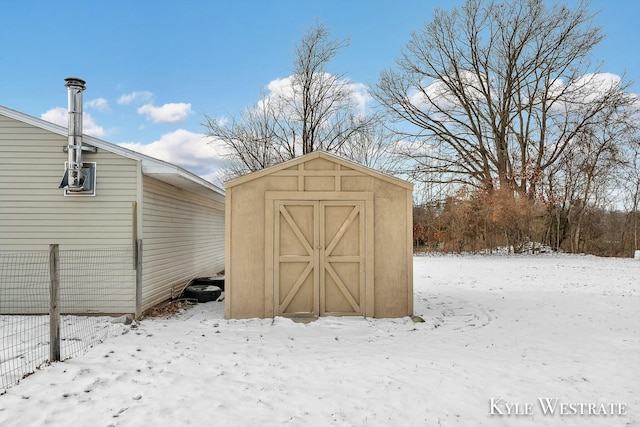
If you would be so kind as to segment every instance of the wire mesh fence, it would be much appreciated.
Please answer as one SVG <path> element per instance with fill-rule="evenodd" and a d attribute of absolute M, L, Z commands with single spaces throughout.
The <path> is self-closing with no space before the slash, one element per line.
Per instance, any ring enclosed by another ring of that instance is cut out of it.
<path fill-rule="evenodd" d="M 28 315 L 16 316 L 4 315 L 13 311 L 19 311 L 17 301 L 30 301 L 34 311 L 39 307 L 48 307 L 49 296 L 48 291 L 49 271 L 47 250 L 37 252 L 0 254 L 0 390 L 16 382 L 25 374 L 32 372 L 48 359 L 49 322 L 48 317 Z"/>
<path fill-rule="evenodd" d="M 122 333 L 124 324 L 113 322 L 113 317 L 103 314 L 130 313 L 135 311 L 135 273 L 133 262 L 133 251 L 131 246 L 101 249 L 61 250 L 59 257 L 59 340 L 60 358 L 64 360 L 78 355 L 112 335 Z M 51 283 L 49 254 L 46 250 L 20 253 L 0 253 L 0 392 L 32 373 L 51 359 L 50 287 Z"/>

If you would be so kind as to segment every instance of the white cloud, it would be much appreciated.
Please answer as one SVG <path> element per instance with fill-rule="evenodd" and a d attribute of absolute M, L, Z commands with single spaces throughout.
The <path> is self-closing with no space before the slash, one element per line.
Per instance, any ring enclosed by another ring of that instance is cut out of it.
<path fill-rule="evenodd" d="M 573 92 L 577 92 L 579 93 L 578 97 L 581 102 L 590 103 L 598 100 L 606 94 L 620 85 L 621 77 L 611 73 L 599 73 L 597 74 L 586 74 L 571 82 L 569 89 Z"/>
<path fill-rule="evenodd" d="M 57 107 L 49 110 L 41 115 L 41 119 L 47 121 L 57 124 L 66 128 L 68 127 L 68 110 L 63 107 Z M 91 115 L 85 112 L 83 115 L 83 133 L 89 135 L 100 138 L 104 136 L 105 132 L 103 128 L 95 123 Z"/>
<path fill-rule="evenodd" d="M 471 72 L 462 70 L 456 78 L 452 78 L 448 81 L 439 79 L 424 83 L 420 88 L 415 88 L 408 94 L 410 103 L 425 112 L 432 114 L 437 114 L 441 111 L 447 111 L 459 109 L 461 105 L 457 95 L 452 90 L 449 86 L 461 87 L 465 94 L 465 98 L 478 101 L 482 104 L 486 104 L 486 97 L 482 89 L 491 85 L 491 81 L 482 80 L 475 74 Z"/>
<path fill-rule="evenodd" d="M 269 91 L 269 96 L 274 97 L 278 97 L 291 98 L 294 96 L 293 85 L 293 76 L 285 78 L 272 80 L 267 86 L 267 90 Z"/>
<path fill-rule="evenodd" d="M 552 112 L 564 114 L 569 111 L 577 111 L 590 103 L 600 100 L 610 91 L 620 86 L 621 76 L 609 73 L 600 73 L 598 74 L 585 74 L 570 82 L 566 82 L 559 78 L 551 82 L 547 95 L 547 102 L 553 102 Z M 415 89 L 408 93 L 410 103 L 429 114 L 436 114 L 440 111 L 449 111 L 453 110 L 460 111 L 461 107 L 460 101 L 443 80 L 435 80 L 419 89 Z M 480 88 L 493 85 L 493 81 L 482 81 L 477 75 L 463 70 L 460 74 L 460 85 L 464 90 L 466 99 L 478 100 L 481 104 L 486 104 L 486 97 Z M 499 88 L 492 87 L 492 92 L 495 96 Z M 521 96 L 526 97 L 524 90 Z M 541 103 L 541 98 L 536 100 Z M 456 80 L 455 85 L 459 85 Z"/>
<path fill-rule="evenodd" d="M 105 132 L 104 128 L 96 124 L 93 119 L 91 115 L 87 113 L 83 113 L 83 132 L 89 135 L 100 138 L 104 136 Z"/>
<path fill-rule="evenodd" d="M 183 122 L 191 112 L 191 103 L 168 103 L 161 106 L 157 107 L 150 103 L 148 103 L 138 108 L 138 113 L 148 116 L 146 117 L 156 123 L 172 123 Z"/>
<path fill-rule="evenodd" d="M 444 116 L 439 113 L 442 111 L 446 111 L 455 109 L 460 105 L 458 101 L 447 86 L 442 80 L 437 80 L 424 87 L 419 90 L 416 89 L 408 94 L 410 103 L 422 111 L 426 113 L 440 117 L 444 120 Z"/>
<path fill-rule="evenodd" d="M 266 87 L 267 91 L 266 97 L 255 105 L 258 108 L 264 108 L 267 102 L 286 114 L 291 113 L 292 106 L 300 101 L 300 97 L 301 89 L 294 87 L 298 84 L 293 75 L 285 78 L 272 80 Z M 368 105 L 372 100 L 367 86 L 361 83 L 356 83 L 346 79 L 341 80 L 329 73 L 324 73 L 320 78 L 324 79 L 328 85 L 333 84 L 336 90 L 345 91 L 350 95 L 342 100 L 345 106 L 349 104 L 357 114 L 366 114 Z"/>
<path fill-rule="evenodd" d="M 568 112 L 578 112 L 590 108 L 589 105 L 604 100 L 608 93 L 621 89 L 621 84 L 622 78 L 616 74 L 608 73 L 590 73 L 578 77 L 572 81 L 566 83 L 559 79 L 552 87 L 551 94 L 557 99 L 553 99 L 554 104 L 551 109 L 552 113 L 565 114 Z"/>
<path fill-rule="evenodd" d="M 352 92 L 352 96 L 356 104 L 356 107 L 360 114 L 365 114 L 367 110 L 367 105 L 373 100 L 366 85 L 361 83 L 350 83 L 349 85 Z"/>
<path fill-rule="evenodd" d="M 94 109 L 101 112 L 107 111 L 110 109 L 107 100 L 103 98 L 97 98 L 92 100 L 91 100 L 84 103 L 85 108 L 90 109 Z"/>
<path fill-rule="evenodd" d="M 122 143 L 118 145 L 152 157 L 178 165 L 212 182 L 219 181 L 220 172 L 224 165 L 225 147 L 220 143 L 212 142 L 206 135 L 192 132 L 182 129 L 162 135 L 160 139 L 149 144 L 131 143 Z"/>
<path fill-rule="evenodd" d="M 631 107 L 634 111 L 635 109 L 636 114 L 640 114 L 640 95 L 638 94 L 633 93 L 629 95 L 631 96 L 633 101 Z M 640 119 L 638 120 L 639 122 L 640 120 Z"/>
<path fill-rule="evenodd" d="M 150 101 L 153 97 L 153 93 L 146 91 L 141 91 L 139 92 L 135 91 L 128 94 L 123 95 L 118 99 L 117 103 L 121 105 L 127 105 L 133 103 L 142 103 Z"/>

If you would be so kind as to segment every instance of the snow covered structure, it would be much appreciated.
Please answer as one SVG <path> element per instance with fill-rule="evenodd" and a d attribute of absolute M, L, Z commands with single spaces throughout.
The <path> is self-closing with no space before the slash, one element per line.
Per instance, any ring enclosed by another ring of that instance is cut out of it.
<path fill-rule="evenodd" d="M 226 183 L 226 217 L 225 318 L 238 318 L 288 316 L 357 315 L 371 317 L 401 317 L 413 314 L 412 201 L 412 184 L 324 152 L 314 152 L 269 168 L 237 178 Z"/>
<path fill-rule="evenodd" d="M 140 313 L 174 296 L 193 278 L 216 274 L 224 269 L 224 191 L 213 184 L 177 166 L 86 135 L 73 135 L 71 130 L 7 108 L 0 105 L 0 253 L 10 253 L 47 250 L 49 244 L 59 244 L 60 251 L 120 247 L 131 248 L 130 254 L 121 267 L 128 272 L 124 281 L 99 285 L 109 288 L 102 300 L 89 300 L 84 306 L 62 307 L 63 311 L 90 313 Z M 15 301 L 7 289 L 12 286 L 10 278 L 0 278 L 0 312 L 46 312 L 48 306 L 34 307 L 31 301 Z M 48 294 L 48 283 L 42 283 L 42 291 Z M 76 79 L 75 84 L 84 85 L 83 81 Z M 72 176 L 80 171 L 81 178 Z M 82 144 L 76 141 L 80 136 Z"/>

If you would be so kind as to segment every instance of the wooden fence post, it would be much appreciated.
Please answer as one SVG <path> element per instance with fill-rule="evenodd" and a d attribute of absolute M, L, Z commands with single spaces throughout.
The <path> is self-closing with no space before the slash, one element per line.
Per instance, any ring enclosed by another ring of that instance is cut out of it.
<path fill-rule="evenodd" d="M 49 247 L 49 265 L 50 287 L 49 316 L 50 314 L 50 362 L 60 361 L 60 318 L 59 295 L 60 278 L 59 267 L 59 244 L 51 244 Z"/>

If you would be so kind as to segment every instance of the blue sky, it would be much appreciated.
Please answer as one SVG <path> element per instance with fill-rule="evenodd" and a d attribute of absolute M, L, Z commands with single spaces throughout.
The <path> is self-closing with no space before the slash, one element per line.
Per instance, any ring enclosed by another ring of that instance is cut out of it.
<path fill-rule="evenodd" d="M 210 179 L 214 178 L 218 154 L 212 147 L 203 147 L 203 113 L 220 118 L 235 115 L 258 100 L 270 82 L 290 76 L 293 48 L 307 29 L 317 21 L 327 26 L 334 39 L 350 38 L 350 44 L 329 66 L 329 72 L 344 73 L 351 81 L 369 86 L 374 85 L 381 71 L 392 66 L 413 32 L 429 21 L 434 7 L 447 9 L 463 4 L 463 0 L 264 0 L 156 1 L 130 0 L 55 1 L 13 0 L 4 3 L 0 17 L 0 105 L 37 117 L 65 123 L 66 95 L 64 77 L 75 76 L 88 81 L 85 93 L 85 131 L 113 143 L 121 144 L 176 163 Z M 640 0 L 593 0 L 590 7 L 607 37 L 594 52 L 593 60 L 605 62 L 602 71 L 622 75 L 635 81 L 631 91 L 640 92 Z M 568 5 L 575 5 L 578 0 L 569 0 Z"/>

